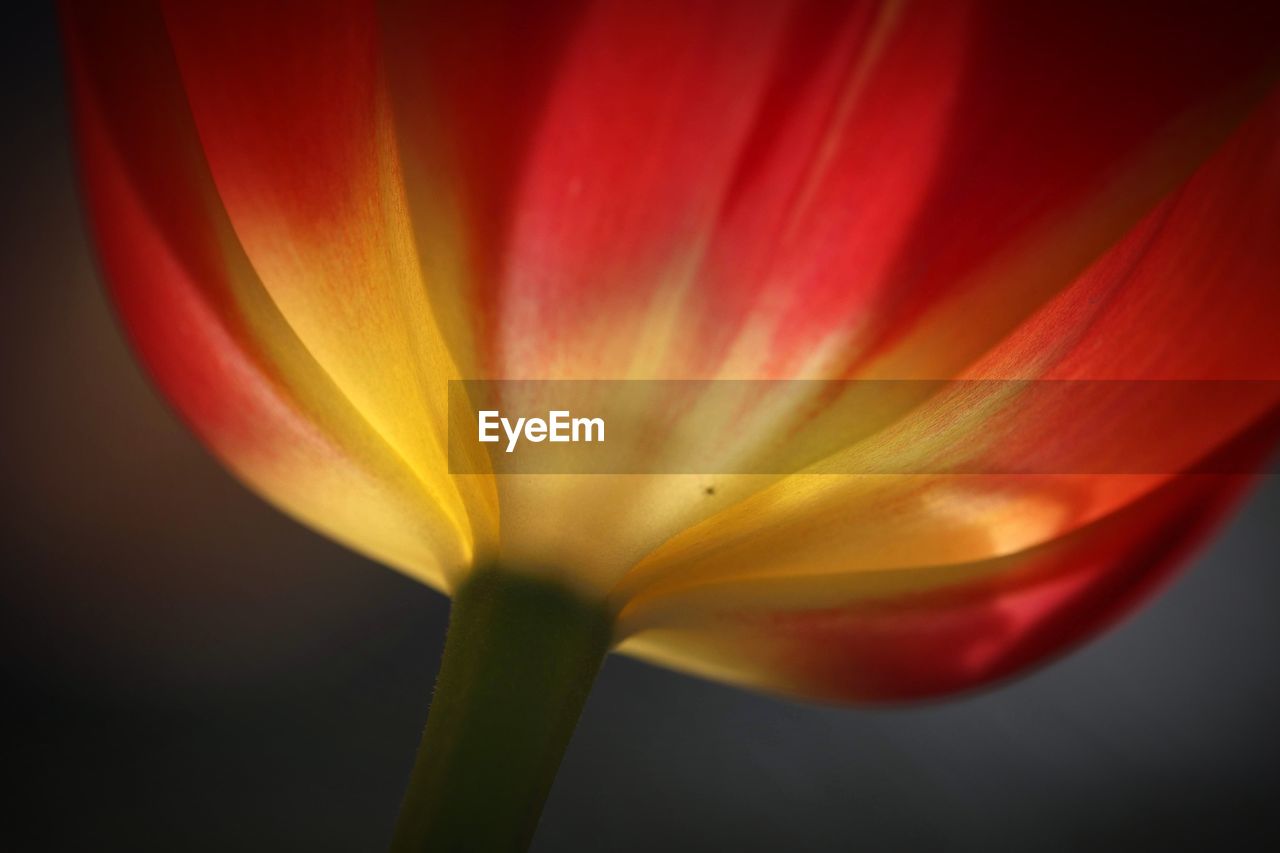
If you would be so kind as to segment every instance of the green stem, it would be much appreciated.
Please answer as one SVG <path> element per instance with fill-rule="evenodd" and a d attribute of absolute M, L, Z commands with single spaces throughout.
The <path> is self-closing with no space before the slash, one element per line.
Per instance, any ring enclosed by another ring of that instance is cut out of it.
<path fill-rule="evenodd" d="M 562 757 L 610 643 L 612 621 L 602 606 L 585 602 L 565 588 L 510 572 L 489 568 L 475 572 L 455 594 L 442 662 L 428 718 L 391 846 L 393 853 L 432 851 L 516 851 L 527 849 Z"/>

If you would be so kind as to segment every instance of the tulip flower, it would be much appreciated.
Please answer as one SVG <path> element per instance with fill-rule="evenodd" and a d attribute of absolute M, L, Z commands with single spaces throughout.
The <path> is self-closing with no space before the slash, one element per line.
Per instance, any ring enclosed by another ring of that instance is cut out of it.
<path fill-rule="evenodd" d="M 397 833 L 397 849 L 506 849 L 526 845 L 595 673 L 610 650 L 749 688 L 825 702 L 888 702 L 942 696 L 1010 677 L 1083 641 L 1141 600 L 1229 506 L 1280 430 L 1280 55 L 1276 13 L 1264 4 L 578 0 L 571 2 L 69 2 L 62 12 L 83 185 L 106 280 L 128 335 L 155 382 L 202 441 L 254 491 L 313 529 L 455 597 L 443 664 Z M 449 406 L 451 380 L 525 383 L 522 415 L 561 408 L 546 389 L 563 380 L 673 382 L 643 399 L 656 433 L 603 442 L 634 467 L 610 474 L 461 471 L 449 459 L 459 425 Z M 942 383 L 851 434 L 844 394 L 869 381 Z M 716 447 L 755 466 L 710 468 L 682 437 L 699 411 L 720 425 Z M 1254 390 L 1162 409 L 1152 396 L 1173 382 L 1231 381 Z M 1064 454 L 1084 442 L 1102 455 L 1096 467 L 1002 468 L 1032 454 Z M 1114 383 L 1085 401 L 1033 392 L 1049 383 Z M 738 408 L 703 405 L 719 380 L 749 381 Z M 1162 464 L 1124 471 L 1117 462 L 1150 450 Z"/>

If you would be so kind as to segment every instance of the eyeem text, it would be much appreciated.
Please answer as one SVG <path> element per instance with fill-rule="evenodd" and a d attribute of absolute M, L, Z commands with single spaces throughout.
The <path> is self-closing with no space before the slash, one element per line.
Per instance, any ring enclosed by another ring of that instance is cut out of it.
<path fill-rule="evenodd" d="M 478 414 L 478 440 L 483 443 L 499 443 L 505 434 L 507 454 L 513 452 L 521 437 L 535 443 L 549 441 L 554 443 L 601 442 L 605 441 L 605 426 L 603 418 L 574 418 L 568 410 L 550 410 L 546 419 L 518 417 L 513 421 L 496 410 L 480 410 Z"/>

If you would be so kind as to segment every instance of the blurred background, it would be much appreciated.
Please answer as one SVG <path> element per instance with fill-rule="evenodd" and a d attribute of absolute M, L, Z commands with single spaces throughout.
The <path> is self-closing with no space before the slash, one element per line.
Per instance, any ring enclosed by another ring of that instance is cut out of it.
<path fill-rule="evenodd" d="M 4 716 L 6 795 L 0 849 L 18 851 L 378 851 L 386 848 L 425 714 L 444 634 L 448 603 L 437 594 L 323 540 L 268 508 L 226 475 L 178 424 L 132 363 L 97 283 L 75 190 L 54 13 L 37 3 L 9 10 L 0 58 L 4 65 L 4 227 L 0 231 L 3 465 L 0 614 L 0 712 Z M 550 798 L 535 851 L 767 850 L 1063 850 L 1280 849 L 1280 739 L 1280 617 L 1280 477 L 1272 475 L 1163 596 L 1079 653 L 1011 686 L 960 701 L 905 710 L 867 711 L 805 707 L 712 685 L 618 658 L 607 662 Z"/>

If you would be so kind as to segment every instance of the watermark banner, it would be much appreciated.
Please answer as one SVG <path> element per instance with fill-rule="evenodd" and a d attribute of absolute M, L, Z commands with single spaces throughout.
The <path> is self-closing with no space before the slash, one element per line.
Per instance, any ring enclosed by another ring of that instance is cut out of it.
<path fill-rule="evenodd" d="M 1266 465 L 1257 455 L 1235 450 L 1251 433 L 1280 429 L 1280 381 L 1022 380 L 460 380 L 449 382 L 448 461 L 453 474 L 746 475 L 892 475 L 947 474 L 1008 475 L 1251 473 Z"/>

